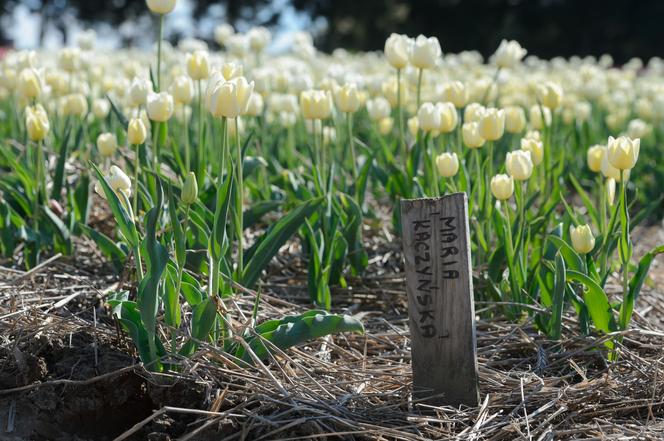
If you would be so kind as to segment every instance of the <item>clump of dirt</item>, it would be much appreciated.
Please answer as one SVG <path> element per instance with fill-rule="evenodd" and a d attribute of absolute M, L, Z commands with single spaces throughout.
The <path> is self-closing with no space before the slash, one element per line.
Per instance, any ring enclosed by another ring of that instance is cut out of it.
<path fill-rule="evenodd" d="M 40 335 L 0 351 L 0 439 L 9 441 L 32 440 L 65 441 L 112 440 L 165 405 L 178 406 L 203 407 L 205 399 L 204 388 L 182 379 L 170 382 L 160 379 L 157 385 L 140 368 L 132 369 L 135 361 L 131 355 L 119 349 L 110 341 L 98 341 L 89 333 L 81 331 L 68 337 Z M 174 435 L 183 433 L 194 417 L 175 420 L 166 417 L 155 420 L 128 439 L 169 439 L 167 434 Z"/>

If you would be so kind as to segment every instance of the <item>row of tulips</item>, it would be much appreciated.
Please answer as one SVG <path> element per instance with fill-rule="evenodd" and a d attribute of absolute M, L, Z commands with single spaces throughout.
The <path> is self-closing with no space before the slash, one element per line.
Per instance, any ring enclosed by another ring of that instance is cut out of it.
<path fill-rule="evenodd" d="M 582 332 L 601 332 L 610 357 L 618 356 L 619 340 L 612 332 L 626 329 L 651 262 L 661 246 L 634 263 L 630 233 L 635 225 L 659 209 L 655 181 L 662 175 L 657 148 L 664 119 L 664 64 L 654 59 L 643 72 L 637 60 L 619 70 L 606 58 L 544 61 L 529 57 L 519 43 L 504 41 L 486 64 L 474 53 L 443 56 L 438 39 L 393 34 L 386 41 L 384 54 L 317 53 L 309 36 L 297 35 L 290 54 L 268 56 L 269 31 L 258 28 L 241 35 L 225 24 L 214 35 L 225 51 L 209 52 L 202 41 L 183 41 L 177 49 L 158 39 L 156 54 L 123 49 L 100 56 L 90 32 L 76 46 L 56 53 L 14 52 L 2 60 L 0 83 L 2 114 L 0 154 L 0 251 L 32 268 L 45 252 L 73 253 L 73 235 L 91 238 L 119 271 L 132 271 L 136 289 L 115 293 L 110 304 L 133 338 L 143 361 L 155 369 L 172 368 L 176 356 L 190 356 L 202 342 L 213 342 L 247 363 L 265 357 L 271 344 L 282 347 L 333 332 L 363 329 L 355 319 L 327 313 L 333 303 L 330 286 L 349 287 L 370 261 L 362 239 L 366 228 L 381 221 L 379 208 L 405 198 L 438 196 L 459 191 L 468 193 L 477 300 L 494 304 L 485 314 L 502 314 L 519 321 L 531 316 L 543 332 L 555 339 L 561 336 L 563 311 L 575 309 Z M 249 327 L 239 327 L 227 306 L 234 293 L 256 287 L 283 245 L 297 237 L 308 265 L 308 287 L 312 304 L 322 309 L 255 327 L 257 307 Z M 102 195 L 117 221 L 117 230 L 109 235 L 90 227 L 93 188 Z M 156 0 L 146 2 L 159 19 L 159 32 L 176 1 Z M 605 291 L 610 276 L 621 282 L 622 299 L 614 300 Z M 399 210 L 393 210 L 393 231 L 400 231 Z"/>

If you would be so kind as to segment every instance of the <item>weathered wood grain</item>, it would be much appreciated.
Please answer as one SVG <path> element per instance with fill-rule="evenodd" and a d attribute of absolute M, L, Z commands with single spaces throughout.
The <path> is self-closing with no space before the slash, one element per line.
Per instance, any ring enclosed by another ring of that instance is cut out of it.
<path fill-rule="evenodd" d="M 469 231 L 467 209 L 467 197 L 465 193 L 456 193 L 443 197 L 401 201 L 402 236 L 406 275 L 411 343 L 414 397 L 432 404 L 460 405 L 477 406 L 479 399 L 478 376 L 476 356 L 476 342 Z"/>

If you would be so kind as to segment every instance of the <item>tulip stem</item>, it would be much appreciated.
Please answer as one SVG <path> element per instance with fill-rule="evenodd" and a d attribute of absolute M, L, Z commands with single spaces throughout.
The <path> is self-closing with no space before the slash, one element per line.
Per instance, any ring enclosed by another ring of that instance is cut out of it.
<path fill-rule="evenodd" d="M 399 132 L 399 141 L 402 145 L 402 152 L 403 156 L 404 166 L 405 168 L 407 165 L 407 159 L 408 151 L 406 141 L 404 137 L 403 122 L 403 112 L 401 100 L 401 69 L 397 69 L 397 112 Z"/>
<path fill-rule="evenodd" d="M 133 203 L 132 205 L 133 211 L 136 215 L 138 212 L 138 200 L 139 186 L 138 179 L 140 164 L 140 144 L 136 144 L 135 147 L 134 170 L 134 184 L 135 188 L 133 196 Z"/>
<path fill-rule="evenodd" d="M 163 32 L 164 14 L 159 14 L 159 29 L 157 53 L 157 70 L 156 74 L 157 76 L 156 93 L 160 92 L 161 82 L 161 60 L 162 46 Z"/>
<path fill-rule="evenodd" d="M 197 82 L 198 92 L 198 129 L 197 162 L 198 160 L 197 173 L 198 184 L 201 189 L 204 182 L 205 176 L 205 168 L 203 139 L 203 130 L 204 126 L 202 106 L 203 99 L 202 98 L 202 84 L 200 78 Z"/>
<path fill-rule="evenodd" d="M 349 142 L 351 153 L 353 180 L 357 186 L 357 179 L 358 175 L 357 171 L 356 156 L 354 143 L 353 132 L 353 113 L 347 113 L 347 123 Z"/>
<path fill-rule="evenodd" d="M 238 241 L 237 270 L 237 282 L 242 283 L 241 276 L 243 272 L 243 196 L 243 160 L 242 147 L 240 142 L 239 127 L 239 115 L 234 119 L 235 125 L 235 139 L 237 151 L 237 179 L 238 187 L 236 191 L 237 196 L 236 207 L 238 222 L 238 226 L 237 237 Z"/>
<path fill-rule="evenodd" d="M 43 150 L 42 141 L 37 141 L 36 170 L 36 178 L 37 180 L 35 188 L 35 193 L 33 209 L 33 224 L 34 232 L 35 236 L 38 236 L 39 210 L 40 202 L 40 198 L 44 190 L 42 188 L 43 184 L 41 174 L 42 176 L 43 158 Z"/>
<path fill-rule="evenodd" d="M 186 106 L 182 103 L 182 115 L 184 127 L 183 126 L 184 132 L 184 136 L 185 144 L 184 142 L 185 154 L 185 169 L 183 175 L 184 177 L 190 170 L 190 153 L 189 138 L 188 121 L 187 117 Z"/>

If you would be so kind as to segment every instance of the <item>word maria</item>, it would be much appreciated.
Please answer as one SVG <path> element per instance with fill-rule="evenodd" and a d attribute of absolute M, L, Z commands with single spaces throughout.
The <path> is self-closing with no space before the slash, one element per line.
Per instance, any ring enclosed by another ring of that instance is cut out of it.
<path fill-rule="evenodd" d="M 442 286 L 438 286 L 439 282 L 443 285 L 444 280 L 459 279 L 459 261 L 457 257 L 459 251 L 458 242 L 457 221 L 455 217 L 441 216 L 439 211 L 429 214 L 430 219 L 420 220 L 414 220 L 412 224 L 415 254 L 414 259 L 417 278 L 417 285 L 415 294 L 418 307 L 418 323 L 421 335 L 426 338 L 432 338 L 436 336 L 440 338 L 448 338 L 449 334 L 443 323 L 436 319 L 434 306 L 437 297 L 446 294 Z M 437 241 L 432 240 L 438 230 Z M 435 254 L 439 252 L 437 260 Z"/>

